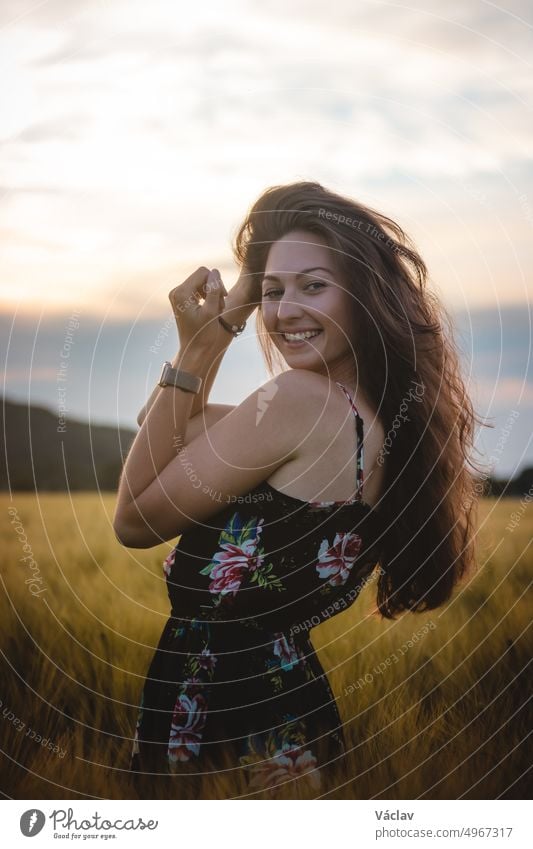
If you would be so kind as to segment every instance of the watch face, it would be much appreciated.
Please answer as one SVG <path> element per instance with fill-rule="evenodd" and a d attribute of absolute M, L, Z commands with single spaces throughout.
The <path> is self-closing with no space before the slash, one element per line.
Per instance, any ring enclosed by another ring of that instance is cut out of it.
<path fill-rule="evenodd" d="M 167 379 L 168 371 L 170 367 L 169 363 L 165 362 L 163 366 L 159 382 L 159 385 L 163 387 L 169 385 Z"/>

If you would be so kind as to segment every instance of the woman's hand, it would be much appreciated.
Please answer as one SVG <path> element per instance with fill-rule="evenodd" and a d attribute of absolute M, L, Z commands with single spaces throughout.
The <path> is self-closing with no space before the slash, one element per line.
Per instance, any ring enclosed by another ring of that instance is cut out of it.
<path fill-rule="evenodd" d="M 234 294 L 240 301 L 243 304 L 250 307 L 250 313 L 261 303 L 261 282 L 251 274 L 246 265 L 243 265 L 240 272 L 239 277 L 235 285 L 230 291 L 226 303 L 229 304 L 231 299 Z"/>
<path fill-rule="evenodd" d="M 180 347 L 186 349 L 192 347 L 199 350 L 218 350 L 228 345 L 234 336 L 218 322 L 219 315 L 229 324 L 243 325 L 261 301 L 261 284 L 255 280 L 244 265 L 237 281 L 228 293 L 221 279 L 218 269 L 199 268 L 179 286 L 174 288 L 169 294 L 178 330 Z M 204 303 L 200 304 L 201 298 L 205 298 Z"/>
<path fill-rule="evenodd" d="M 221 316 L 227 323 L 232 324 L 240 325 L 247 320 L 261 301 L 261 284 L 254 280 L 245 265 L 241 269 L 239 277 L 236 283 L 230 290 L 225 299 L 224 311 Z"/>
<path fill-rule="evenodd" d="M 218 316 L 224 314 L 224 299 L 227 293 L 217 268 L 210 270 L 205 267 L 200 267 L 181 284 L 170 291 L 169 297 L 178 329 L 180 348 L 187 351 L 191 349 L 205 351 L 215 349 L 220 346 L 221 340 L 228 335 L 218 320 Z M 199 303 L 203 297 L 203 303 Z"/>

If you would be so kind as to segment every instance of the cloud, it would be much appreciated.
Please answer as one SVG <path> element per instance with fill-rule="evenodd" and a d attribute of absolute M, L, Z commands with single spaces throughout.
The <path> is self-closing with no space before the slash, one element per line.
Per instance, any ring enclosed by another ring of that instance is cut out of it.
<path fill-rule="evenodd" d="M 500 380 L 488 379 L 477 381 L 476 386 L 476 392 L 479 406 L 485 406 L 496 402 L 499 407 L 504 407 L 510 410 L 521 405 L 533 409 L 533 382 L 528 383 L 523 379 L 504 378 Z"/>
<path fill-rule="evenodd" d="M 264 187 L 298 179 L 316 179 L 406 220 L 436 268 L 447 268 L 442 284 L 447 300 L 471 302 L 524 299 L 523 269 L 532 265 L 530 229 L 511 180 L 530 198 L 533 131 L 528 120 L 532 86 L 525 53 L 531 14 L 525 3 L 492 4 L 424 3 L 420 9 L 403 4 L 337 2 L 332 10 L 316 0 L 290 4 L 241 2 L 184 4 L 177 15 L 174 1 L 29 2 L 3 3 L 0 45 L 6 71 L 0 138 L 2 145 L 0 227 L 14 235 L 6 247 L 3 302 L 22 293 L 23 304 L 41 300 L 52 309 L 71 291 L 104 307 L 126 280 L 130 284 L 134 309 L 146 283 L 175 266 L 177 274 L 229 253 L 229 233 Z"/>
<path fill-rule="evenodd" d="M 17 134 L 17 143 L 37 143 L 52 140 L 70 141 L 79 139 L 82 135 L 86 121 L 83 116 L 73 114 L 56 120 L 44 121 L 31 125 Z"/>

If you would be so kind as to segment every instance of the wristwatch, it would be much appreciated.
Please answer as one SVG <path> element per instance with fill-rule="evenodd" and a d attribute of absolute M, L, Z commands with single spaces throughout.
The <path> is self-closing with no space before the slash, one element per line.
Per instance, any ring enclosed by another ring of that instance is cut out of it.
<path fill-rule="evenodd" d="M 179 370 L 172 367 L 170 361 L 165 361 L 162 370 L 158 385 L 162 387 L 173 386 L 195 394 L 198 394 L 202 384 L 202 379 L 185 371 Z"/>

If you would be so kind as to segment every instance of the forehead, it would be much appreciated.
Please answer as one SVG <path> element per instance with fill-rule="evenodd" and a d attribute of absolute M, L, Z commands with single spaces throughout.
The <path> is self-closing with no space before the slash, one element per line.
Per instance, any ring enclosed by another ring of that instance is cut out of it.
<path fill-rule="evenodd" d="M 273 243 L 269 251 L 265 268 L 265 274 L 285 274 L 296 273 L 305 268 L 320 266 L 334 270 L 334 258 L 331 251 L 321 236 L 304 231 L 293 231 L 282 238 Z"/>

